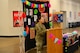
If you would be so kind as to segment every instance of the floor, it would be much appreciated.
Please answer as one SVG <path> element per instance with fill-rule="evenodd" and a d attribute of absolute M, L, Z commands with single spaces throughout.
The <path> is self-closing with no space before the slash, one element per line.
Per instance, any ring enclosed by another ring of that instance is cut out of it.
<path fill-rule="evenodd" d="M 0 53 L 20 53 L 20 40 L 17 36 L 17 38 L 0 38 Z M 76 30 L 79 32 L 80 35 L 80 27 L 76 28 L 70 29 L 65 29 L 64 28 L 63 33 L 69 32 L 73 32 L 71 31 Z M 28 53 L 36 53 L 36 49 L 32 49 L 31 51 L 25 52 Z M 46 47 L 45 45 L 43 52 L 44 53 L 48 53 L 46 51 Z M 80 47 L 79 50 L 78 50 L 74 53 L 80 53 Z"/>
<path fill-rule="evenodd" d="M 19 50 L 19 41 L 20 43 L 19 38 L 0 38 L 0 53 L 20 53 Z"/>

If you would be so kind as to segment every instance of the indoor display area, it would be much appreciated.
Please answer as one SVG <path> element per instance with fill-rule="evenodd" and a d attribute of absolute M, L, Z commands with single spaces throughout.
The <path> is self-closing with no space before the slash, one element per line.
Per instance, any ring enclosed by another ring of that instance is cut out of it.
<path fill-rule="evenodd" d="M 5 0 L 0 0 L 0 5 L 1 3 L 0 8 L 0 53 L 80 53 L 80 0 L 7 0 L 3 1 Z"/>

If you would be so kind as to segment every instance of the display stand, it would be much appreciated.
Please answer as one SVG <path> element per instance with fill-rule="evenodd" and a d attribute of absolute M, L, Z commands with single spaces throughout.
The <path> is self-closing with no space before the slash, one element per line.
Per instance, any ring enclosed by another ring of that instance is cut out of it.
<path fill-rule="evenodd" d="M 61 28 L 62 30 L 62 23 L 59 23 L 53 22 L 54 27 L 52 28 Z"/>
<path fill-rule="evenodd" d="M 60 44 L 54 43 L 54 41 L 51 41 L 53 40 L 49 38 L 49 36 L 51 33 L 55 35 L 55 37 L 56 37 L 62 40 L 62 29 L 58 28 L 53 29 L 55 28 L 51 29 L 50 28 L 48 32 L 47 33 L 47 53 L 63 53 L 63 44 L 62 43 Z"/>
<path fill-rule="evenodd" d="M 52 35 L 61 40 L 63 40 L 62 33 L 62 24 L 61 24 L 63 21 L 63 17 L 61 16 L 63 16 L 62 12 L 55 12 L 53 16 L 53 28 L 49 29 L 49 31 L 47 31 L 47 53 L 63 53 L 63 43 L 58 44 L 58 42 L 55 43 L 55 41 L 54 43 L 55 39 L 54 40 L 54 41 L 49 37 L 51 36 L 49 35 L 54 34 Z"/>

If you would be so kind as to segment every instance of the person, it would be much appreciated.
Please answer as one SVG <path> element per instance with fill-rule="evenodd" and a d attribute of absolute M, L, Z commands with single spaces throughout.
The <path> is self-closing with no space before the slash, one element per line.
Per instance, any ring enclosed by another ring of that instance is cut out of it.
<path fill-rule="evenodd" d="M 44 17 L 42 16 L 38 18 L 38 22 L 35 27 L 36 33 L 36 38 L 35 36 L 37 50 L 37 53 L 42 53 L 44 41 L 45 34 L 47 30 L 43 23 L 44 23 Z"/>

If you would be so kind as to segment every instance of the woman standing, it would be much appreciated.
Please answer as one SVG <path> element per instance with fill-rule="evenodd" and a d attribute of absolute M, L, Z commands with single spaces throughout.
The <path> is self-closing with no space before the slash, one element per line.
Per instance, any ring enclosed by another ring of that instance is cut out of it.
<path fill-rule="evenodd" d="M 35 39 L 36 41 L 37 53 L 42 53 L 44 40 L 46 31 L 47 31 L 43 23 L 44 23 L 44 17 L 42 16 L 38 18 L 38 22 L 35 27 L 36 31 L 36 35 Z"/>

